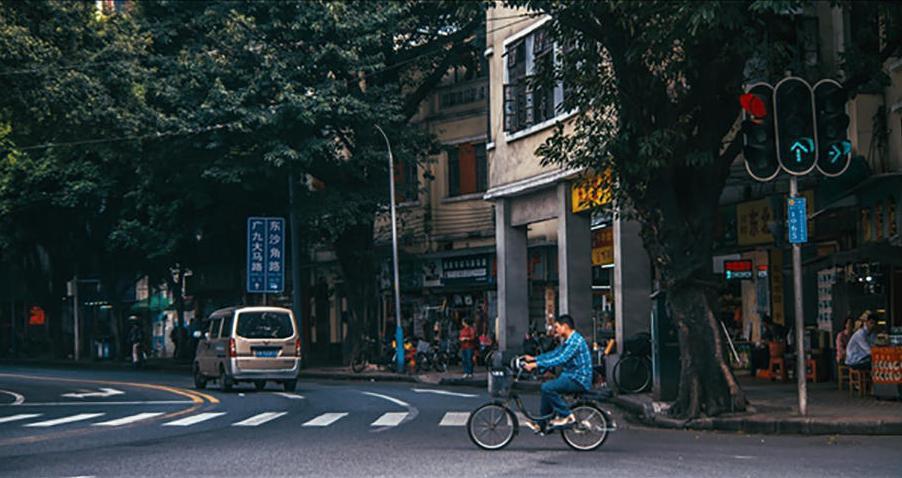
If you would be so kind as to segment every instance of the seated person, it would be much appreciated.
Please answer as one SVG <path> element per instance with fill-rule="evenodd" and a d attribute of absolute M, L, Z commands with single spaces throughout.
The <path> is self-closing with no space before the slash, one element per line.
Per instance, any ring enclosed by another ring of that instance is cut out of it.
<path fill-rule="evenodd" d="M 560 366 L 562 370 L 558 378 L 544 383 L 541 387 L 541 416 L 546 417 L 554 413 L 558 416 L 548 423 L 553 427 L 561 427 L 572 424 L 576 421 L 566 401 L 561 397 L 561 393 L 578 393 L 588 391 L 592 385 L 592 363 L 588 345 L 585 340 L 574 328 L 573 318 L 568 315 L 560 315 L 554 323 L 554 333 L 563 341 L 556 349 L 536 357 L 526 356 L 526 370 L 531 371 L 537 368 L 548 369 Z M 535 432 L 541 431 L 541 424 L 527 420 L 525 424 Z"/>
<path fill-rule="evenodd" d="M 876 316 L 873 314 L 868 315 L 861 328 L 853 334 L 847 346 L 845 363 L 851 368 L 859 370 L 871 370 L 871 347 L 873 343 L 873 331 L 876 324 Z"/>

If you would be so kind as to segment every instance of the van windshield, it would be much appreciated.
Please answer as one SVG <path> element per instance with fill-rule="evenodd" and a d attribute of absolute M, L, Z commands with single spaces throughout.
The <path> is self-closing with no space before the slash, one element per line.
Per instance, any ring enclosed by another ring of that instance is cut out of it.
<path fill-rule="evenodd" d="M 295 331 L 289 314 L 278 312 L 245 312 L 239 314 L 236 332 L 239 337 L 254 339 L 278 339 L 291 337 Z"/>

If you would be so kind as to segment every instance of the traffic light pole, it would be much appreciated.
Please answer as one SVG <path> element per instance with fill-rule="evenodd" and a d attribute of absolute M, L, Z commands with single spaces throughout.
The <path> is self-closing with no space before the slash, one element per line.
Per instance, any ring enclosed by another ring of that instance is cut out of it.
<path fill-rule="evenodd" d="M 799 411 L 802 416 L 807 415 L 807 394 L 806 371 L 804 344 L 804 325 L 801 259 L 801 243 L 792 243 L 793 280 L 796 353 L 796 370 L 798 393 Z M 798 198 L 798 177 L 790 174 L 790 198 Z"/>

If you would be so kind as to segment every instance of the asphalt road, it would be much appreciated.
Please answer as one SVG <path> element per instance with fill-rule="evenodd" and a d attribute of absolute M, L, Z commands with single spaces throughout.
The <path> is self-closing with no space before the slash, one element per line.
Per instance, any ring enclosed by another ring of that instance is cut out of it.
<path fill-rule="evenodd" d="M 539 438 L 524 428 L 509 447 L 499 452 L 485 452 L 472 445 L 461 422 L 467 413 L 488 399 L 483 390 L 424 386 L 405 383 L 302 381 L 294 394 L 285 394 L 273 383 L 262 393 L 247 385 L 228 395 L 215 390 L 195 391 L 189 376 L 152 372 L 58 370 L 0 367 L 0 476 L 166 476 L 486 476 L 794 476 L 839 476 L 902 477 L 902 437 L 830 437 L 764 436 L 660 430 L 633 426 L 617 415 L 619 428 L 599 450 L 583 453 L 571 451 L 557 435 Z M 537 406 L 537 397 L 527 397 L 528 406 Z"/>

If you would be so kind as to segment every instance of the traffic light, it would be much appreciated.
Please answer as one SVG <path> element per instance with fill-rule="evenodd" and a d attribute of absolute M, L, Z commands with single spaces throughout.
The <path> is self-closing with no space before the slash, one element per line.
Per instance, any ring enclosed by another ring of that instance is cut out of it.
<path fill-rule="evenodd" d="M 837 81 L 825 79 L 818 82 L 814 88 L 818 148 L 817 161 L 817 167 L 825 176 L 837 176 L 843 173 L 849 165 L 851 160 L 851 143 L 848 138 L 849 117 L 846 112 L 846 105 L 848 98 L 846 90 Z"/>
<path fill-rule="evenodd" d="M 803 79 L 796 77 L 787 77 L 779 82 L 775 87 L 774 98 L 777 155 L 780 165 L 789 173 L 795 175 L 805 175 L 815 167 L 817 156 L 817 138 L 815 128 L 814 103 L 811 86 Z"/>
<path fill-rule="evenodd" d="M 770 110 L 773 103 L 773 89 L 769 84 L 759 83 L 751 86 L 740 98 L 740 103 L 744 112 L 742 125 L 743 143 L 743 151 L 746 169 L 753 178 L 760 181 L 769 181 L 778 175 L 780 167 L 776 157 L 776 151 L 774 139 L 774 117 Z"/>

